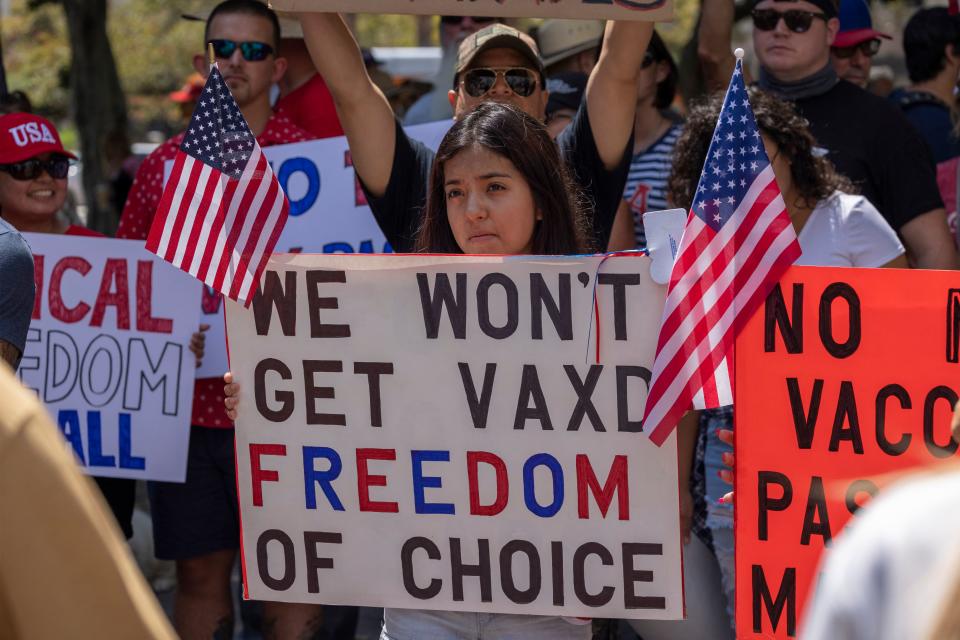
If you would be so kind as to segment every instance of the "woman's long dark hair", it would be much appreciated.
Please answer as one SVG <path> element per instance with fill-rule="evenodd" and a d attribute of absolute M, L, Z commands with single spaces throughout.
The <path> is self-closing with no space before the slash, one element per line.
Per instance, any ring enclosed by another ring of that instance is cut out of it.
<path fill-rule="evenodd" d="M 819 201 L 830 196 L 834 191 L 854 192 L 854 188 L 848 180 L 837 173 L 830 161 L 813 153 L 814 139 L 809 131 L 807 121 L 798 114 L 793 105 L 751 87 L 748 94 L 760 132 L 778 145 L 779 151 L 789 161 L 793 186 L 805 207 L 814 208 Z M 672 173 L 668 182 L 668 197 L 675 206 L 690 209 L 723 102 L 723 94 L 716 94 L 705 102 L 695 106 L 689 112 L 683 131 L 674 148 Z"/>
<path fill-rule="evenodd" d="M 462 151 L 476 145 L 484 148 L 510 161 L 526 181 L 531 190 L 535 207 L 542 217 L 536 224 L 533 232 L 532 251 L 533 255 L 562 255 L 584 253 L 588 248 L 579 199 L 557 147 L 542 124 L 519 109 L 507 104 L 489 102 L 481 104 L 458 120 L 444 137 L 438 149 L 431 172 L 425 214 L 415 242 L 416 252 L 443 253 L 464 253 L 455 240 L 447 217 L 444 164 Z"/>

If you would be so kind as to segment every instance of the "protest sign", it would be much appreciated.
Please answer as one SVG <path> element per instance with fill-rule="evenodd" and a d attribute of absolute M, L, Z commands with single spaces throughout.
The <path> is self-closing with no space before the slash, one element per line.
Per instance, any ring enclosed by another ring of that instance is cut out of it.
<path fill-rule="evenodd" d="M 642 433 L 641 422 L 665 292 L 649 278 L 649 259 L 642 255 L 619 257 L 316 256 L 274 255 L 251 309 L 226 302 L 231 368 L 242 387 L 236 436 L 245 584 L 250 598 L 281 601 L 550 615 L 676 619 L 683 613 L 679 533 L 676 437 L 659 449 Z"/>
<path fill-rule="evenodd" d="M 958 445 L 950 437 L 950 418 L 960 382 L 960 296 L 956 275 L 950 272 L 896 270 L 793 267 L 737 338 L 735 375 L 736 499 L 736 610 L 738 638 L 794 638 L 816 582 L 818 563 L 826 543 L 836 536 L 857 509 L 899 472 L 955 457 Z"/>
<path fill-rule="evenodd" d="M 181 303 L 199 297 L 200 283 L 144 250 L 142 242 L 51 234 L 25 234 L 34 254 L 36 298 L 26 346 L 18 372 L 23 384 L 36 390 L 85 470 L 91 475 L 183 482 L 185 475 L 196 357 L 188 350 L 189 339 L 197 324 L 197 307 Z"/>
<path fill-rule="evenodd" d="M 279 11 L 318 11 L 327 12 L 416 14 L 421 15 L 458 15 L 487 16 L 505 18 L 525 17 L 548 18 L 670 21 L 673 17 L 672 3 L 668 0 L 551 0 L 547 2 L 540 0 L 473 0 L 467 3 L 460 0 L 272 0 L 272 7 Z"/>
<path fill-rule="evenodd" d="M 345 136 L 298 143 L 266 147 L 263 151 L 290 203 L 290 214 L 276 247 L 276 252 L 335 253 L 388 253 L 392 251 L 368 207 L 352 166 L 348 145 Z M 222 301 L 213 289 L 205 287 L 201 309 L 201 322 L 211 326 L 206 335 L 205 355 L 197 372 L 197 378 L 221 377 L 227 368 Z M 407 133 L 432 149 L 436 148 L 453 121 L 443 121 L 405 128 Z"/>

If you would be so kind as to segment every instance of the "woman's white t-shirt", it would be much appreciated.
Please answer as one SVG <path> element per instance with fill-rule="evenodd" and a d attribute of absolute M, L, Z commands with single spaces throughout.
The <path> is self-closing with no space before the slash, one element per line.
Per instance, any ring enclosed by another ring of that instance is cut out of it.
<path fill-rule="evenodd" d="M 802 254 L 795 264 L 811 266 L 875 267 L 881 267 L 904 253 L 904 248 L 896 233 L 873 205 L 863 196 L 836 192 L 818 203 L 798 235 Z"/>

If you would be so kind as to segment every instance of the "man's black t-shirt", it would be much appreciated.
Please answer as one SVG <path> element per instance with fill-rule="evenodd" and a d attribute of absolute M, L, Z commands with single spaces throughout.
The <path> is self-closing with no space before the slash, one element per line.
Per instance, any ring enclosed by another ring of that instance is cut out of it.
<path fill-rule="evenodd" d="M 887 101 L 842 79 L 825 94 L 795 100 L 798 111 L 810 122 L 810 129 L 819 146 L 825 149 L 838 172 L 850 179 L 862 194 L 879 210 L 897 232 L 908 222 L 922 214 L 943 206 L 936 180 L 936 171 L 929 148 L 901 112 Z"/>
<path fill-rule="evenodd" d="M 371 211 L 395 252 L 404 253 L 412 251 L 416 234 L 421 221 L 426 200 L 429 176 L 435 153 L 420 142 L 409 138 L 398 122 L 396 129 L 396 143 L 391 174 L 386 190 L 382 197 L 374 197 L 361 181 Z M 586 205 L 592 208 L 586 219 L 592 220 L 592 235 L 595 250 L 605 250 L 627 178 L 633 145 L 632 137 L 625 145 L 623 157 L 613 171 L 606 170 L 597 150 L 584 101 L 570 126 L 556 140 L 573 179 L 582 191 Z"/>

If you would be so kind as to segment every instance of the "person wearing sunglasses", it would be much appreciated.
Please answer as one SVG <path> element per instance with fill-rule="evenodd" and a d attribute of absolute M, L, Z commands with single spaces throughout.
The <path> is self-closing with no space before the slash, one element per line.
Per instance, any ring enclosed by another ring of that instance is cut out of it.
<path fill-rule="evenodd" d="M 862 88 L 866 88 L 869 81 L 872 58 L 880 51 L 881 39 L 891 39 L 890 35 L 874 29 L 869 7 L 866 0 L 841 0 L 839 12 L 840 29 L 831 47 L 831 59 L 833 67 L 838 76 Z"/>
<path fill-rule="evenodd" d="M 415 231 L 420 225 L 433 152 L 409 137 L 396 121 L 383 94 L 371 83 L 363 68 L 358 45 L 340 15 L 309 12 L 300 15 L 306 41 L 317 66 L 331 89 L 349 143 L 355 169 L 373 213 L 395 252 L 410 252 Z M 594 245 L 605 248 L 624 184 L 631 153 L 636 82 L 653 25 L 648 21 L 608 22 L 598 65 L 592 71 L 584 102 L 572 124 L 556 139 L 563 158 L 591 206 Z M 468 37 L 459 48 L 455 76 L 448 96 L 456 120 L 483 102 L 494 101 L 512 104 L 543 123 L 549 93 L 545 88 L 542 59 L 533 39 L 511 27 L 495 23 Z"/>
<path fill-rule="evenodd" d="M 216 377 L 196 380 L 192 408 L 186 483 L 149 483 L 155 556 L 176 562 L 177 584 L 173 616 L 175 629 L 182 638 L 230 637 L 234 626 L 234 614 L 231 575 L 239 547 L 239 523 L 235 474 L 233 425 L 223 409 L 223 386 Z M 281 79 L 286 69 L 286 60 L 277 54 L 281 32 L 277 15 L 263 3 L 256 0 L 227 0 L 216 5 L 207 17 L 203 41 L 197 43 L 201 51 L 193 59 L 196 70 L 205 77 L 208 73 L 207 44 L 213 48 L 219 70 L 261 147 L 311 140 L 315 137 L 295 125 L 284 113 L 271 109 L 270 88 Z M 117 237 L 145 240 L 163 193 L 165 162 L 173 159 L 183 138 L 182 132 L 161 145 L 143 161 L 137 173 L 120 220 Z M 308 637 L 320 626 L 321 608 L 316 606 L 265 602 L 263 609 L 263 628 L 272 628 L 278 637 Z M 202 326 L 191 343 L 191 350 L 200 358 L 203 352 Z"/>
<path fill-rule="evenodd" d="M 912 266 L 921 268 L 959 269 L 960 259 L 947 223 L 946 211 L 938 189 L 936 168 L 928 146 L 894 105 L 837 76 L 831 62 L 831 49 L 840 27 L 836 0 L 760 0 L 752 6 L 753 46 L 759 65 L 757 86 L 793 103 L 809 124 L 819 150 L 875 206 L 901 237 Z M 714 91 L 727 85 L 735 64 L 731 43 L 734 12 L 733 0 L 703 0 L 699 34 L 699 54 L 708 84 Z"/>
<path fill-rule="evenodd" d="M 466 37 L 500 20 L 493 17 L 443 15 L 439 19 L 439 40 L 441 48 L 441 60 L 439 69 L 431 80 L 433 87 L 413 103 L 402 117 L 405 126 L 451 119 L 454 113 L 447 97 L 448 88 L 454 75 L 459 45 Z"/>

